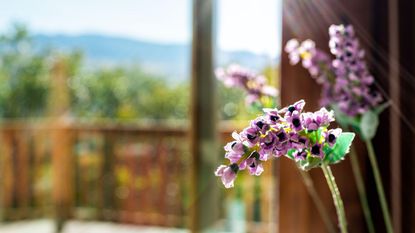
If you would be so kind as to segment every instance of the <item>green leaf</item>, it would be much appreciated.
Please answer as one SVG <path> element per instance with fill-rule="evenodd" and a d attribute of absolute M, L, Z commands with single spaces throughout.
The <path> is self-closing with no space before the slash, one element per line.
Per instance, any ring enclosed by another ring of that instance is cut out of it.
<path fill-rule="evenodd" d="M 334 111 L 336 121 L 343 127 L 341 128 L 348 128 L 349 126 L 354 127 L 358 127 L 360 124 L 360 119 L 357 117 L 352 117 L 347 115 L 343 113 L 337 105 L 333 104 L 329 107 Z"/>
<path fill-rule="evenodd" d="M 362 117 L 360 124 L 360 131 L 363 139 L 368 140 L 370 140 L 375 136 L 379 122 L 378 118 L 378 114 L 373 111 L 367 111 Z"/>
<path fill-rule="evenodd" d="M 294 160 L 294 158 L 293 153 L 297 150 L 293 149 L 292 149 L 288 150 L 288 151 L 286 155 L 287 157 L 293 160 Z"/>
<path fill-rule="evenodd" d="M 334 164 L 339 162 L 344 159 L 345 155 L 349 152 L 350 148 L 350 147 L 355 136 L 355 134 L 353 133 L 348 132 L 344 132 L 337 138 L 336 143 L 332 148 L 331 148 L 327 146 L 324 147 L 323 150 L 326 156 L 324 160 L 328 162 L 330 164 Z"/>

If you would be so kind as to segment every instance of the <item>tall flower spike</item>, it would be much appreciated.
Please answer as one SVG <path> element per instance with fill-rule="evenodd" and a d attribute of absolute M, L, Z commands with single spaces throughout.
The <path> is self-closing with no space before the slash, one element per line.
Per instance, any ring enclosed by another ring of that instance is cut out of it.
<path fill-rule="evenodd" d="M 382 96 L 376 91 L 372 89 L 375 80 L 368 70 L 366 63 L 364 59 L 365 53 L 355 35 L 354 28 L 350 25 L 346 26 L 342 25 L 332 25 L 329 29 L 330 40 L 329 43 L 330 51 L 336 58 L 331 60 L 327 54 L 315 47 L 315 43 L 309 39 L 301 43 L 294 39 L 287 42 L 285 50 L 288 53 L 291 64 L 297 64 L 301 59 L 303 67 L 307 69 L 312 77 L 316 79 L 322 86 L 320 105 L 324 106 L 335 105 L 345 114 L 352 117 L 363 114 L 369 110 L 373 109 L 382 102 Z"/>
<path fill-rule="evenodd" d="M 336 98 L 331 102 L 337 103 L 341 111 L 350 116 L 354 116 L 358 114 L 363 114 L 367 111 L 374 108 L 382 102 L 382 98 L 380 94 L 372 89 L 371 87 L 374 83 L 373 77 L 368 70 L 367 65 L 364 59 L 364 50 L 360 48 L 360 44 L 358 40 L 355 36 L 354 28 L 350 25 L 346 26 L 342 25 L 333 25 L 329 27 L 330 40 L 329 44 L 331 53 L 336 57 L 332 63 L 337 82 L 334 87 L 336 90 Z"/>

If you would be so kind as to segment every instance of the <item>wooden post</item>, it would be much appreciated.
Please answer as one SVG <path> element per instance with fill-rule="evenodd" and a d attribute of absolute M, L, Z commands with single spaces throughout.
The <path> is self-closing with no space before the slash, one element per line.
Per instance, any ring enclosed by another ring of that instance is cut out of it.
<path fill-rule="evenodd" d="M 390 156 L 391 154 L 391 181 L 390 185 L 392 204 L 392 209 L 393 227 L 395 233 L 401 233 L 402 226 L 401 225 L 401 190 L 402 192 L 401 183 L 401 140 L 400 107 L 400 91 L 399 60 L 399 23 L 398 0 L 388 0 L 388 22 L 389 36 L 388 40 L 389 44 L 389 70 L 390 96 L 392 103 L 392 109 L 390 112 L 390 131 L 393 136 L 391 139 Z"/>
<path fill-rule="evenodd" d="M 401 178 L 401 190 L 394 190 L 392 184 L 392 215 L 396 232 L 414 232 L 413 220 L 415 219 L 415 201 L 408 202 L 415 194 L 415 170 L 413 169 L 415 165 L 415 157 L 410 155 L 415 155 L 415 107 L 415 68 L 413 64 L 415 63 L 415 47 L 414 43 L 415 37 L 415 31 L 412 26 L 415 19 L 414 11 L 415 7 L 415 1 L 398 1 L 398 12 L 399 22 L 389 27 L 399 27 L 399 52 L 400 62 L 399 79 L 400 93 L 401 121 L 400 125 L 401 133 L 401 158 L 400 167 L 395 170 L 396 173 L 400 172 Z M 391 134 L 393 138 L 398 135 Z M 389 154 L 393 159 L 394 154 Z M 397 228 L 400 224 L 401 229 Z"/>
<path fill-rule="evenodd" d="M 218 164 L 218 147 L 216 141 L 217 136 L 216 125 L 216 121 L 217 111 L 215 103 L 215 80 L 213 74 L 213 18 L 214 0 L 193 0 L 193 33 L 192 56 L 192 74 L 191 107 L 191 130 L 190 134 L 191 138 L 192 169 L 191 186 L 191 228 L 192 232 L 200 232 L 210 228 L 217 218 L 219 206 L 218 205 L 218 192 L 217 179 L 214 175 L 214 171 Z"/>
<path fill-rule="evenodd" d="M 59 232 L 62 230 L 64 222 L 71 216 L 71 208 L 73 204 L 74 190 L 73 183 L 73 172 L 72 141 L 72 134 L 70 129 L 66 128 L 65 123 L 59 122 L 54 125 L 54 129 L 52 131 L 52 158 L 53 180 L 53 197 L 55 210 L 56 224 L 56 231 Z"/>
<path fill-rule="evenodd" d="M 69 97 L 66 84 L 66 74 L 67 68 L 64 59 L 59 59 L 56 63 L 52 71 L 52 89 L 50 105 L 50 114 L 52 118 L 52 128 L 51 132 L 52 150 L 53 189 L 53 198 L 55 211 L 56 225 L 56 232 L 60 232 L 62 230 L 64 223 L 72 214 L 72 208 L 74 197 L 74 178 L 73 174 L 74 164 L 72 149 L 73 141 L 73 135 L 69 127 L 70 123 L 69 119 L 64 115 L 69 108 Z"/>

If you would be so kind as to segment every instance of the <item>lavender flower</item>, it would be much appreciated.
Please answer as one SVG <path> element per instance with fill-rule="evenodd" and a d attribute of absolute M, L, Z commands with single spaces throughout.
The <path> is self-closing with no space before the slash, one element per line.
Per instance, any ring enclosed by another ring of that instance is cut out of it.
<path fill-rule="evenodd" d="M 264 114 L 251 121 L 250 126 L 239 133 L 234 132 L 232 136 L 236 140 L 229 143 L 225 146 L 225 158 L 229 160 L 230 166 L 221 165 L 216 172 L 217 176 L 221 176 L 223 184 L 228 188 L 232 187 L 238 171 L 247 169 L 251 175 L 259 175 L 264 171 L 262 162 L 274 157 L 279 157 L 283 155 L 303 164 L 300 167 L 304 169 L 309 169 L 313 167 L 319 166 L 322 162 L 327 160 L 325 151 L 335 146 L 336 140 L 343 131 L 340 129 L 328 129 L 331 122 L 334 121 L 333 112 L 323 108 L 315 112 L 303 112 L 305 102 L 301 100 L 281 110 L 275 109 L 265 109 Z M 314 162 L 308 167 L 303 166 L 309 160 Z M 281 113 L 285 117 L 280 117 Z"/>
<path fill-rule="evenodd" d="M 294 65 L 300 62 L 301 60 L 300 50 L 299 49 L 300 45 L 299 41 L 295 39 L 292 39 L 287 42 L 284 50 L 288 53 L 289 58 L 291 66 L 292 65 Z"/>
<path fill-rule="evenodd" d="M 332 129 L 327 132 L 325 136 L 327 142 L 330 147 L 333 147 L 336 142 L 337 138 L 339 137 L 342 132 L 342 129 L 340 128 L 336 128 L 338 129 Z"/>
<path fill-rule="evenodd" d="M 250 160 L 252 161 L 248 168 L 249 168 L 249 172 L 251 175 L 260 176 L 264 170 L 263 167 L 262 163 L 259 163 L 258 160 L 251 158 Z"/>
<path fill-rule="evenodd" d="M 261 160 L 267 160 L 270 156 L 271 158 L 274 148 L 274 146 L 278 143 L 278 139 L 275 133 L 273 132 L 268 132 L 267 135 L 260 139 L 260 143 L 259 143 L 261 150 L 260 148 L 259 153 Z"/>
<path fill-rule="evenodd" d="M 297 114 L 301 112 L 302 112 L 303 109 L 305 105 L 305 101 L 304 100 L 300 100 L 295 103 L 294 104 L 280 110 L 278 113 L 283 114 L 285 114 L 285 117 L 289 117 L 293 115 L 293 114 Z"/>
<path fill-rule="evenodd" d="M 268 120 L 271 124 L 275 124 L 279 122 L 283 118 L 279 115 L 279 111 L 275 109 L 266 108 L 262 110 L 266 113 L 267 113 L 266 115 Z"/>
<path fill-rule="evenodd" d="M 217 169 L 215 173 L 215 175 L 221 177 L 221 179 L 223 183 L 226 188 L 230 188 L 234 186 L 234 180 L 236 179 L 236 175 L 239 169 L 238 165 L 235 163 L 230 164 L 232 165 L 226 166 L 224 165 L 220 165 Z"/>
<path fill-rule="evenodd" d="M 240 136 L 241 136 L 248 145 L 254 145 L 259 141 L 260 137 L 260 133 L 258 128 L 256 127 L 247 127 L 242 131 Z"/>
<path fill-rule="evenodd" d="M 229 159 L 231 162 L 232 163 L 239 161 L 239 160 L 245 152 L 245 147 L 240 136 L 240 135 L 233 131 L 232 136 L 235 140 L 236 141 L 229 142 L 224 148 L 225 152 L 226 150 L 225 158 Z"/>
<path fill-rule="evenodd" d="M 301 123 L 300 114 L 299 112 L 295 111 L 291 116 L 287 118 L 287 119 L 291 126 L 295 131 L 301 131 L 303 128 Z"/>
<path fill-rule="evenodd" d="M 314 131 L 320 128 L 320 127 L 324 127 L 329 126 L 330 122 L 334 121 L 334 115 L 333 111 L 328 112 L 325 108 L 321 108 L 320 110 L 314 113 L 308 113 L 302 114 L 302 120 L 301 118 L 302 123 L 306 129 L 310 131 Z"/>
<path fill-rule="evenodd" d="M 304 149 L 309 146 L 309 141 L 307 137 L 301 136 L 298 134 L 294 132 L 292 132 L 291 134 L 290 132 L 290 137 L 291 147 L 296 149 L 299 150 Z"/>
<path fill-rule="evenodd" d="M 293 155 L 295 160 L 297 161 L 304 160 L 306 159 L 307 155 L 307 151 L 303 149 L 295 151 Z"/>
<path fill-rule="evenodd" d="M 256 129 L 263 134 L 264 134 L 268 131 L 270 127 L 268 123 L 266 121 L 265 117 L 259 117 L 252 121 L 251 122 L 251 127 Z"/>
<path fill-rule="evenodd" d="M 229 142 L 224 148 L 226 152 L 225 157 L 229 159 L 232 162 L 237 162 L 241 158 L 244 153 L 244 147 L 242 143 L 243 142 L 234 141 L 233 142 Z"/>
<path fill-rule="evenodd" d="M 322 159 L 324 158 L 324 154 L 322 148 L 322 144 L 317 143 L 313 145 L 310 150 L 312 156 L 316 156 L 321 158 Z"/>
<path fill-rule="evenodd" d="M 248 168 L 250 175 L 254 175 L 259 176 L 264 171 L 263 166 L 259 159 L 260 156 L 258 152 L 254 151 L 255 152 L 252 152 L 248 158 L 241 163 L 240 168 L 241 170 L 245 170 L 243 169 Z"/>
<path fill-rule="evenodd" d="M 294 65 L 302 61 L 303 67 L 307 69 L 313 78 L 315 78 L 318 83 L 324 83 L 329 80 L 330 80 L 331 76 L 328 76 L 326 70 L 331 70 L 331 61 L 328 54 L 321 50 L 315 47 L 315 43 L 311 40 L 305 40 L 300 44 L 298 40 L 294 39 L 290 39 L 287 43 L 285 47 L 285 51 L 289 54 L 290 64 Z"/>
<path fill-rule="evenodd" d="M 260 102 L 262 97 L 268 97 L 273 98 L 278 95 L 278 91 L 273 87 L 266 84 L 266 77 L 257 74 L 252 71 L 235 64 L 231 65 L 225 70 L 220 68 L 215 71 L 217 78 L 223 82 L 225 86 L 230 87 L 236 87 L 244 89 L 247 93 L 246 101 L 247 105 L 252 105 L 253 103 Z"/>

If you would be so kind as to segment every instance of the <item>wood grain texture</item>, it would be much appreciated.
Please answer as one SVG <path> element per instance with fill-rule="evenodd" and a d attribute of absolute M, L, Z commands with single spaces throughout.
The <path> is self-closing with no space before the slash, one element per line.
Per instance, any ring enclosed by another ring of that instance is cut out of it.
<path fill-rule="evenodd" d="M 360 1 L 345 1 L 323 0 L 308 1 L 298 0 L 285 0 L 283 4 L 283 34 L 282 47 L 290 38 L 296 38 L 300 40 L 313 39 L 318 47 L 328 52 L 328 27 L 332 24 L 338 24 L 348 22 L 359 23 L 357 28 L 358 34 L 362 29 L 366 33 L 370 33 L 371 7 L 371 2 L 366 0 Z M 280 225 L 279 232 L 326 232 L 325 226 L 308 194 L 294 165 L 291 161 L 281 160 L 279 173 L 280 185 L 280 213 L 279 221 Z M 281 96 L 282 106 L 290 104 L 300 99 L 307 101 L 306 111 L 315 111 L 319 109 L 318 102 L 320 95 L 320 88 L 301 65 L 291 66 L 287 58 L 287 54 L 282 51 L 281 60 Z M 345 205 L 349 232 L 365 232 L 366 228 L 349 160 L 345 161 L 332 167 L 338 185 Z M 311 174 L 317 190 L 329 210 L 333 221 L 338 222 L 328 187 L 320 170 L 312 170 Z M 358 152 L 365 154 L 359 146 Z M 366 160 L 360 160 L 361 164 L 365 164 Z"/>
<path fill-rule="evenodd" d="M 217 166 L 219 157 L 216 151 L 218 151 L 216 124 L 217 113 L 216 102 L 216 82 L 213 72 L 213 12 L 215 0 L 193 0 L 193 30 L 192 53 L 192 75 L 191 98 L 191 118 L 190 137 L 191 143 L 190 150 L 192 158 L 191 193 L 190 207 L 191 211 L 191 228 L 192 232 L 199 232 L 211 228 L 218 218 L 219 212 L 219 190 L 215 188 L 217 179 L 213 174 Z"/>

